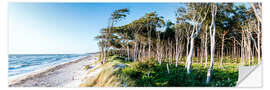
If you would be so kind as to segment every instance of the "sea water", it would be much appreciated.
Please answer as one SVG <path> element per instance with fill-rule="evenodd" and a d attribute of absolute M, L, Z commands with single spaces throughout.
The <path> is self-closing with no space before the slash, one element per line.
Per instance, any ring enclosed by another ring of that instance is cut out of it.
<path fill-rule="evenodd" d="M 8 59 L 8 76 L 9 78 L 29 73 L 46 68 L 58 65 L 62 63 L 65 63 L 73 61 L 83 57 L 87 56 L 87 54 L 9 54 Z"/>

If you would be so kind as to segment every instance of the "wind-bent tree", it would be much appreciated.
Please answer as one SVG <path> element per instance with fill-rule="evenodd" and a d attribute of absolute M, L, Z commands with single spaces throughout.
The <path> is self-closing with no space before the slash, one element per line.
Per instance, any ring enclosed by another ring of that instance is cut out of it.
<path fill-rule="evenodd" d="M 245 5 L 229 3 L 192 3 L 186 4 L 176 10 L 176 22 L 172 22 L 169 20 L 164 21 L 162 16 L 160 16 L 155 12 L 150 12 L 126 25 L 120 26 L 115 26 L 116 22 L 122 18 L 117 18 L 111 19 L 109 27 L 102 29 L 101 35 L 97 37 L 100 40 L 99 45 L 102 53 L 99 57 L 105 57 L 113 54 L 117 54 L 120 57 L 128 60 L 141 62 L 149 60 L 156 60 L 160 66 L 167 65 L 167 69 L 163 69 L 172 72 L 169 74 L 175 73 L 172 68 L 182 68 L 181 65 L 185 65 L 185 69 L 188 74 L 191 74 L 191 68 L 193 63 L 200 64 L 203 70 L 203 66 L 208 69 L 207 71 L 206 80 L 203 82 L 209 83 L 211 80 L 214 67 L 219 66 L 225 68 L 216 68 L 222 70 L 226 69 L 228 63 L 237 65 L 240 61 L 241 64 L 257 65 L 256 59 L 257 57 L 260 64 L 261 60 L 261 14 L 260 10 L 261 5 L 256 3 L 252 3 L 250 8 Z M 210 62 L 209 64 L 208 57 L 210 55 Z M 118 14 L 111 16 L 117 17 Z M 215 58 L 218 61 L 214 61 Z"/>
<path fill-rule="evenodd" d="M 122 8 L 124 9 L 120 9 L 116 10 L 112 13 L 110 18 L 109 19 L 109 26 L 108 24 L 109 30 L 108 29 L 105 33 L 105 38 L 106 38 L 104 42 L 105 43 L 104 48 L 103 57 L 104 55 L 103 59 L 103 62 L 107 61 L 106 60 L 106 56 L 108 55 L 106 55 L 108 51 L 109 47 L 108 46 L 110 40 L 109 37 L 111 34 L 111 30 L 116 22 L 120 20 L 122 18 L 126 17 L 129 11 L 127 8 Z"/>

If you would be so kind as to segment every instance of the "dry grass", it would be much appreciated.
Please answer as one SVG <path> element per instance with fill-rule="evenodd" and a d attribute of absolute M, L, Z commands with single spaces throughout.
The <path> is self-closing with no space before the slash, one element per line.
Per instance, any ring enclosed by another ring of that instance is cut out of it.
<path fill-rule="evenodd" d="M 89 71 L 88 70 L 88 74 L 89 74 L 95 71 L 100 68 L 101 68 L 105 67 L 103 65 L 99 65 L 97 66 L 96 66 Z"/>
<path fill-rule="evenodd" d="M 83 69 L 88 70 L 90 67 L 90 65 L 87 65 L 83 67 L 85 68 Z"/>
<path fill-rule="evenodd" d="M 92 63 L 95 65 L 97 65 L 101 63 L 101 60 L 98 58 L 99 59 Z"/>
<path fill-rule="evenodd" d="M 100 59 L 94 62 L 94 64 L 98 66 L 96 66 L 90 70 L 89 69 L 88 74 L 90 74 L 94 72 L 99 69 L 103 70 L 95 76 L 89 77 L 85 77 L 83 81 L 85 82 L 81 84 L 80 83 L 80 87 L 114 87 L 127 86 L 130 84 L 127 82 L 131 82 L 127 77 L 122 75 L 116 74 L 114 73 L 117 73 L 118 68 L 114 67 L 116 66 L 114 65 L 121 64 L 121 62 L 117 60 L 111 60 L 111 59 L 115 59 L 115 55 L 114 57 L 110 57 L 110 59 L 106 63 L 102 64 L 100 63 L 101 61 Z M 123 85 L 121 85 L 122 81 L 124 81 Z"/>
<path fill-rule="evenodd" d="M 114 73 L 115 69 L 114 69 L 112 64 L 105 64 L 107 65 L 103 65 L 99 68 L 103 68 L 103 72 L 102 70 L 98 75 L 86 80 L 87 81 L 79 86 L 81 87 L 119 87 L 121 82 L 118 79 L 116 75 L 114 75 Z"/>

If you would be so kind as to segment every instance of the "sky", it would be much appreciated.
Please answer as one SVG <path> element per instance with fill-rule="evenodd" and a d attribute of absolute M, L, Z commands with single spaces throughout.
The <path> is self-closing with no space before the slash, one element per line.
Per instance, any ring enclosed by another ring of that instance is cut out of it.
<path fill-rule="evenodd" d="M 8 10 L 8 33 L 9 41 L 8 39 L 9 54 L 64 54 L 87 53 L 96 52 L 100 50 L 97 44 L 98 40 L 94 39 L 99 33 L 102 28 L 106 28 L 108 24 L 108 20 L 110 16 L 113 11 L 122 8 L 128 8 L 130 11 L 128 16 L 123 20 L 117 23 L 116 25 L 122 25 L 127 24 L 143 16 L 147 13 L 154 11 L 161 16 L 162 16 L 167 20 L 175 21 L 175 11 L 183 4 L 177 3 L 9 3 Z"/>

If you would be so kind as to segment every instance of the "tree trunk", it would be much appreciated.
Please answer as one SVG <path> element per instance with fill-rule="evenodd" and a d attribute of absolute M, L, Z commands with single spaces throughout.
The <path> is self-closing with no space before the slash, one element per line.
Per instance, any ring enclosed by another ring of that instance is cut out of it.
<path fill-rule="evenodd" d="M 241 46 L 241 60 L 240 62 L 243 66 L 244 61 L 243 63 L 244 59 L 243 61 L 244 57 L 243 59 L 244 55 L 244 31 L 242 29 L 242 33 Z"/>
<path fill-rule="evenodd" d="M 169 55 L 168 53 L 169 61 L 170 66 L 171 64 L 171 53 L 172 55 L 171 51 L 171 47 L 170 40 L 168 40 L 168 51 Z"/>
<path fill-rule="evenodd" d="M 223 65 L 223 61 L 224 51 L 224 42 L 225 36 L 227 32 L 225 30 L 222 35 L 222 41 L 221 52 L 221 56 L 220 67 L 224 66 Z"/>
<path fill-rule="evenodd" d="M 216 4 L 213 4 L 212 13 L 212 23 L 210 31 L 211 41 L 211 60 L 209 70 L 208 68 L 206 83 L 208 84 L 210 82 L 212 75 L 214 63 L 214 59 L 215 47 L 215 33 L 216 27 L 215 22 L 216 18 L 217 8 Z M 212 28 L 213 27 L 213 31 L 212 33 Z"/>
<path fill-rule="evenodd" d="M 127 48 L 127 52 L 128 60 L 130 60 L 129 52 L 129 48 L 128 39 L 128 34 L 126 32 L 126 36 L 127 40 L 126 42 Z"/>
<path fill-rule="evenodd" d="M 248 36 L 247 43 L 247 50 L 248 58 L 249 62 L 248 60 L 249 67 L 251 64 L 251 46 L 250 35 L 246 35 Z"/>
<path fill-rule="evenodd" d="M 189 51 L 188 53 L 189 48 L 190 40 L 191 39 L 187 38 L 186 51 L 186 59 L 188 56 Z"/>
<path fill-rule="evenodd" d="M 177 36 L 175 36 L 175 44 L 176 42 L 175 47 L 175 57 L 176 63 L 175 62 L 177 68 L 178 65 L 178 59 L 179 55 L 178 44 L 179 43 L 178 40 Z"/>
<path fill-rule="evenodd" d="M 201 57 L 200 60 L 201 58 L 200 62 L 202 68 L 203 66 L 203 58 L 204 54 L 203 49 L 204 51 L 203 46 L 204 45 L 203 40 L 204 38 L 201 39 L 201 43 L 200 56 Z M 205 37 L 204 35 L 203 37 Z"/>
<path fill-rule="evenodd" d="M 151 57 L 151 31 L 148 31 L 148 46 L 149 44 L 148 52 L 148 56 Z"/>
<path fill-rule="evenodd" d="M 189 54 L 186 61 L 187 61 L 186 66 L 187 70 L 187 74 L 190 74 L 190 72 L 192 61 L 192 57 L 194 45 L 194 40 L 198 35 L 200 32 L 202 25 L 204 22 L 204 21 L 206 18 L 208 11 L 208 9 L 205 14 L 204 12 L 205 16 L 203 17 L 204 18 L 200 17 L 201 21 L 200 21 L 199 20 L 195 22 L 199 22 L 201 23 L 195 24 L 195 26 L 193 28 L 192 35 L 191 33 L 191 38 L 190 49 Z M 191 20 L 194 22 L 195 19 Z M 194 31 L 194 30 L 196 30 L 195 34 Z"/>
<path fill-rule="evenodd" d="M 135 36 L 135 40 L 134 53 L 133 52 L 134 56 L 133 59 L 134 57 L 134 61 L 137 61 L 137 46 L 138 48 L 137 43 L 138 43 L 137 38 L 137 33 L 135 33 L 134 36 Z"/>
<path fill-rule="evenodd" d="M 234 43 L 233 50 L 233 59 L 236 60 L 237 59 L 236 46 L 235 40 L 236 41 L 234 36 L 233 40 L 234 38 L 233 45 Z"/>
<path fill-rule="evenodd" d="M 207 42 L 208 38 L 207 40 L 208 37 L 207 32 L 207 27 L 209 26 L 206 26 L 206 30 L 205 35 L 206 36 L 205 39 L 205 44 L 204 42 L 205 46 L 204 44 L 205 48 L 204 47 L 205 51 L 205 67 L 207 67 L 208 56 L 208 52 L 207 47 L 208 49 Z"/>
<path fill-rule="evenodd" d="M 199 47 L 198 46 L 196 51 L 197 53 L 197 57 L 196 55 L 197 59 L 197 63 L 199 63 L 199 56 L 200 58 L 199 54 L 200 55 L 199 51 Z"/>
<path fill-rule="evenodd" d="M 258 64 L 262 63 L 261 62 L 261 53 L 260 55 L 261 49 L 261 44 L 260 46 L 261 38 L 261 31 L 259 25 L 256 27 L 258 27 L 257 40 L 258 45 L 257 43 L 258 51 L 257 50 L 258 57 Z"/>
<path fill-rule="evenodd" d="M 187 61 L 186 69 L 187 67 L 187 74 L 190 74 L 190 71 L 192 62 L 192 58 L 194 45 L 194 38 L 191 38 L 190 45 L 190 49 L 187 59 L 186 63 Z"/>
<path fill-rule="evenodd" d="M 252 62 L 253 66 L 255 64 L 254 61 L 254 54 L 255 52 L 254 51 L 255 45 L 252 46 L 254 46 L 251 52 L 252 60 Z"/>

